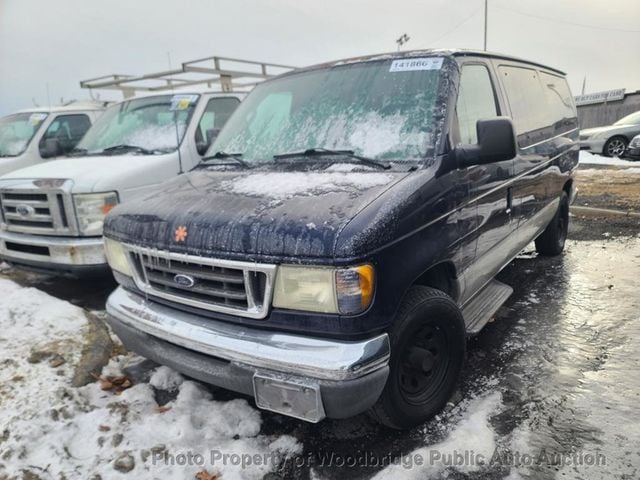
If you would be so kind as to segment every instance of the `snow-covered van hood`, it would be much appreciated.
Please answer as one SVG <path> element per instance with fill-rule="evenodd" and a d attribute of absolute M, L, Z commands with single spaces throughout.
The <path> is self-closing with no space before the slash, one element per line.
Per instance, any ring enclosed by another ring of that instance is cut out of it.
<path fill-rule="evenodd" d="M 157 249 L 223 258 L 266 259 L 281 258 L 345 258 L 365 254 L 376 246 L 366 245 L 355 248 L 350 234 L 344 233 L 346 226 L 357 216 L 372 216 L 366 223 L 372 226 L 376 212 L 365 212 L 367 206 L 386 197 L 385 193 L 409 173 L 384 171 L 356 172 L 332 171 L 202 171 L 188 173 L 162 185 L 162 188 L 145 197 L 120 205 L 109 214 L 105 222 L 104 235 L 124 242 Z M 176 236 L 178 230 L 185 233 Z"/>
<path fill-rule="evenodd" d="M 118 191 L 161 182 L 167 178 L 167 173 L 164 167 L 167 163 L 175 161 L 175 169 L 177 174 L 178 161 L 175 153 L 163 155 L 122 155 L 75 157 L 50 161 L 14 171 L 0 177 L 0 185 L 4 186 L 9 185 L 11 180 L 53 179 L 71 179 L 73 193 L 83 193 L 113 191 Z"/>

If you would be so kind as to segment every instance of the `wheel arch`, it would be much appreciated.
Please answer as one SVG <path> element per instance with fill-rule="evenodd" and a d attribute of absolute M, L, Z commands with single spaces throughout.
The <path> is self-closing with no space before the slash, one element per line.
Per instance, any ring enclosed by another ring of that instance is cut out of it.
<path fill-rule="evenodd" d="M 460 287 L 458 283 L 458 277 L 454 263 L 451 261 L 443 261 L 431 266 L 416 278 L 410 286 L 422 286 L 431 287 L 444 292 L 456 301 L 460 294 Z"/>

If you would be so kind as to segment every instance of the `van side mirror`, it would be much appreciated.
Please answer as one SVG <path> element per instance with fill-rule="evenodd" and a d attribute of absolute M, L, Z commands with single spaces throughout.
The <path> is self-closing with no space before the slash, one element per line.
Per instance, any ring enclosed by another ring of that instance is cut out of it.
<path fill-rule="evenodd" d="M 477 121 L 476 126 L 478 143 L 474 145 L 460 145 L 455 148 L 453 152 L 458 168 L 462 168 L 474 165 L 479 165 L 503 161 L 516 157 L 516 145 L 513 124 L 510 118 L 506 117 L 497 117 L 489 119 Z"/>
<path fill-rule="evenodd" d="M 60 143 L 59 138 L 46 138 L 40 146 L 40 154 L 42 158 L 51 158 L 56 157 L 62 154 L 62 147 Z"/>

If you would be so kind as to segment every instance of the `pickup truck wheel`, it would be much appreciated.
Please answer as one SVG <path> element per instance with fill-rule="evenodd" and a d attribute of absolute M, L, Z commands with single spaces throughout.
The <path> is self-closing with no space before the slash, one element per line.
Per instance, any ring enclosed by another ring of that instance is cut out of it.
<path fill-rule="evenodd" d="M 391 347 L 390 373 L 381 397 L 371 410 L 370 415 L 378 422 L 395 429 L 406 429 L 423 423 L 437 413 L 446 403 L 453 393 L 464 361 L 466 343 L 465 326 L 461 311 L 453 300 L 443 292 L 429 287 L 412 287 L 408 292 L 400 308 L 390 335 Z"/>
<path fill-rule="evenodd" d="M 622 157 L 626 150 L 628 142 L 624 137 L 619 136 L 615 136 L 607 140 L 603 148 L 603 152 L 605 156 L 612 157 Z"/>
<path fill-rule="evenodd" d="M 555 256 L 561 254 L 564 248 L 568 232 L 569 220 L 569 198 L 566 192 L 562 191 L 559 207 L 554 217 L 541 235 L 535 241 L 536 249 L 539 254 L 549 256 Z"/>

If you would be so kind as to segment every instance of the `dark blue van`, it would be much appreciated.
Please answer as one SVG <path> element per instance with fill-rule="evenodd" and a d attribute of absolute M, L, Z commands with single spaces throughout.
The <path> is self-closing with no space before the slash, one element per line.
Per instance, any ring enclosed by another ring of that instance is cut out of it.
<path fill-rule="evenodd" d="M 109 323 L 128 348 L 197 379 L 254 397 L 259 407 L 316 423 L 325 417 L 344 418 L 367 411 L 385 425 L 404 429 L 425 421 L 441 409 L 454 390 L 463 363 L 467 336 L 479 332 L 513 291 L 493 277 L 533 240 L 540 255 L 559 255 L 564 248 L 578 160 L 578 126 L 573 98 L 562 71 L 539 64 L 483 51 L 425 50 L 344 60 L 294 71 L 258 85 L 234 113 L 196 169 L 167 183 L 156 193 L 117 207 L 106 219 L 104 232 L 108 260 L 120 285 L 108 300 Z"/>

